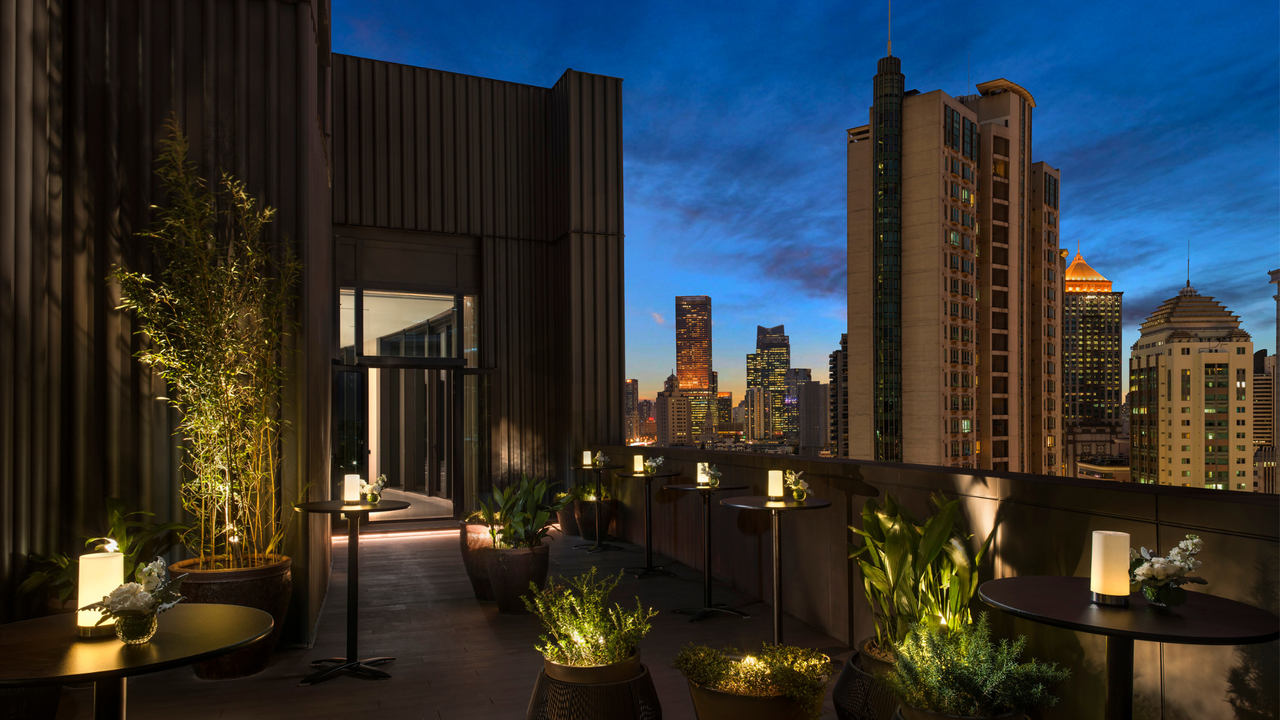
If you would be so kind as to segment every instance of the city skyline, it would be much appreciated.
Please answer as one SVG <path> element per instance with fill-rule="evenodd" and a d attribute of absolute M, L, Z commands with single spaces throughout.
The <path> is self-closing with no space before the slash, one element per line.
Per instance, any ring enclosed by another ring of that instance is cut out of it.
<path fill-rule="evenodd" d="M 336 50 L 536 85 L 572 66 L 624 78 L 627 377 L 639 379 L 641 397 L 652 398 L 675 363 L 674 296 L 709 295 L 716 304 L 713 351 L 721 389 L 743 398 L 746 355 L 754 349 L 754 326 L 787 325 L 794 367 L 823 368 L 845 329 L 845 130 L 864 124 L 876 60 L 885 54 L 883 5 L 806 4 L 803 8 L 757 5 L 730 13 L 678 4 L 611 8 L 583 5 L 493 7 L 397 3 L 357 4 L 339 0 L 334 10 L 354 20 L 334 30 Z M 1274 313 L 1266 274 L 1277 261 L 1275 226 L 1280 215 L 1280 182 L 1273 159 L 1280 150 L 1274 119 L 1280 109 L 1280 52 L 1272 37 L 1280 12 L 1274 3 L 1243 3 L 1224 12 L 1212 6 L 1119 5 L 1001 6 L 984 15 L 956 14 L 940 4 L 902 5 L 894 14 L 894 54 L 907 62 L 909 88 L 972 94 L 974 83 L 1002 76 L 1031 89 L 1045 111 L 1037 115 L 1035 144 L 1062 172 L 1062 247 L 1074 253 L 1078 238 L 1091 265 L 1125 291 L 1122 349 L 1128 350 L 1138 337 L 1138 325 L 1186 280 L 1186 239 L 1193 238 L 1191 284 L 1231 306 L 1261 349 L 1274 350 Z M 1007 43 L 1027 26 L 1052 28 L 1032 45 Z M 427 17 L 440 32 L 432 43 L 423 43 L 414 28 Z M 604 28 L 627 26 L 622 38 Z"/>

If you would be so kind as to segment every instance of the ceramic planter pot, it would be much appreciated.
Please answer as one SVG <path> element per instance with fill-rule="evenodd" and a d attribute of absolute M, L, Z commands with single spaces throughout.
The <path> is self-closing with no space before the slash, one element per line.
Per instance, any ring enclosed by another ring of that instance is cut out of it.
<path fill-rule="evenodd" d="M 493 548 L 493 540 L 487 525 L 462 521 L 460 525 L 460 549 L 465 568 L 477 600 L 490 601 L 495 600 L 489 577 L 487 558 Z"/>
<path fill-rule="evenodd" d="M 574 500 L 574 512 L 581 537 L 586 541 L 593 542 L 597 541 L 596 530 L 596 517 L 595 508 L 596 502 L 592 501 Z M 600 522 L 607 536 L 611 525 L 611 521 L 615 513 L 617 500 L 606 500 L 599 503 L 600 507 Z"/>
<path fill-rule="evenodd" d="M 228 655 L 194 664 L 193 669 L 197 677 L 212 680 L 242 678 L 259 673 L 266 668 L 281 634 L 291 595 L 291 559 L 286 556 L 272 556 L 269 563 L 257 567 L 229 570 L 199 570 L 199 559 L 184 560 L 169 566 L 170 576 L 186 575 L 180 590 L 186 602 L 239 605 L 263 610 L 272 616 L 275 625 L 266 637 Z"/>
<path fill-rule="evenodd" d="M 539 589 L 545 588 L 549 564 L 549 546 L 542 545 L 532 548 L 502 549 L 491 549 L 486 559 L 490 581 L 500 612 L 506 614 L 528 614 L 521 598 L 532 597 L 531 582 Z"/>
<path fill-rule="evenodd" d="M 869 673 L 877 677 L 883 677 L 893 672 L 894 668 L 894 663 L 888 662 L 868 651 L 868 646 L 876 640 L 874 636 L 865 639 L 858 644 L 858 655 L 861 661 L 862 668 Z"/>
<path fill-rule="evenodd" d="M 891 720 L 900 704 L 896 696 L 878 675 L 873 674 L 863 667 L 860 654 L 854 653 L 846 662 L 832 689 L 832 700 L 837 720 Z"/>
<path fill-rule="evenodd" d="M 689 688 L 698 720 L 807 720 L 807 716 L 802 705 L 796 700 L 784 697 L 760 697 L 736 695 L 701 687 L 689 682 Z"/>
<path fill-rule="evenodd" d="M 557 511 L 557 520 L 562 534 L 567 535 L 576 536 L 580 535 L 580 530 L 577 521 L 575 511 L 575 505 L 571 503 Z"/>
<path fill-rule="evenodd" d="M 562 682 L 578 684 L 599 684 L 625 682 L 639 677 L 642 671 L 639 650 L 625 660 L 606 665 L 594 666 L 573 666 L 559 664 L 544 658 L 544 669 L 548 677 Z"/>
<path fill-rule="evenodd" d="M 902 720 L 1024 720 L 1026 716 L 1024 711 L 1017 711 L 997 716 L 984 716 L 979 718 L 971 716 L 958 716 L 931 712 L 901 705 L 896 716 Z"/>

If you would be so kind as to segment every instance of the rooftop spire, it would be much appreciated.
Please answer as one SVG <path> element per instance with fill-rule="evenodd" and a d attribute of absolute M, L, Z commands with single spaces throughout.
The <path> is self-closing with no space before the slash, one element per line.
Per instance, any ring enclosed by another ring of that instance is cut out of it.
<path fill-rule="evenodd" d="M 888 32 L 887 55 L 892 57 L 891 23 L 891 0 L 888 0 Z"/>

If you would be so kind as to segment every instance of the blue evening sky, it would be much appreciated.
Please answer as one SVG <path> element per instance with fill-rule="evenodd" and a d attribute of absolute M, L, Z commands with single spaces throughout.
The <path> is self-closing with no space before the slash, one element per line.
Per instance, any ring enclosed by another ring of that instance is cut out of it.
<path fill-rule="evenodd" d="M 652 397 L 675 363 L 674 296 L 701 294 L 713 297 L 713 365 L 737 402 L 745 386 L 745 355 L 753 351 L 756 325 L 787 325 L 794 367 L 810 367 L 825 382 L 828 359 L 846 325 L 845 129 L 866 123 L 876 60 L 885 54 L 885 4 L 860 2 L 574 3 L 416 2 L 407 0 L 334 0 L 333 48 L 338 52 L 548 87 L 568 68 L 624 78 L 627 376 L 640 379 L 641 397 Z M 979 5 L 950 2 L 898 3 L 894 8 L 894 54 L 901 58 L 908 88 L 966 95 L 977 82 L 1003 77 L 1023 85 L 1036 97 L 1033 158 L 1062 169 L 1062 243 L 1073 251 L 1078 237 L 1088 261 L 1125 293 L 1125 348 L 1134 343 L 1141 320 L 1185 282 L 1186 240 L 1192 240 L 1192 284 L 1240 315 L 1257 348 L 1275 349 L 1275 307 L 1266 271 L 1280 267 L 1280 15 L 1276 0 L 1229 3 L 1108 2 L 1034 3 L 998 1 Z"/>

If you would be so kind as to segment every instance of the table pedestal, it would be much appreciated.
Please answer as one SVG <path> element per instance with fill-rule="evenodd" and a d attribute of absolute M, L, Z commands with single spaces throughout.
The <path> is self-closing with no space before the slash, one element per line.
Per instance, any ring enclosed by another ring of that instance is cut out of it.
<path fill-rule="evenodd" d="M 711 555 L 710 550 L 710 526 L 711 522 L 710 505 L 710 490 L 699 490 L 702 497 L 704 519 L 703 528 L 703 558 L 704 564 L 703 595 L 704 603 L 703 607 L 677 609 L 672 612 L 680 614 L 691 614 L 690 622 L 697 622 L 714 613 L 722 613 L 744 618 L 750 618 L 749 614 L 730 607 L 726 603 L 712 603 Z"/>
<path fill-rule="evenodd" d="M 1106 720 L 1132 720 L 1134 648 L 1134 639 L 1109 635 L 1106 639 L 1107 667 L 1107 677 L 1105 715 Z"/>
<path fill-rule="evenodd" d="M 625 572 L 633 574 L 639 579 L 651 574 L 672 577 L 676 575 L 660 566 L 654 566 L 652 558 L 651 494 L 651 475 L 644 478 L 645 484 L 645 567 L 624 568 Z"/>
<path fill-rule="evenodd" d="M 303 679 L 299 684 L 305 686 L 317 684 L 345 672 L 364 677 L 381 680 L 391 678 L 389 674 L 374 667 L 395 661 L 394 657 L 376 657 L 362 660 L 358 659 L 358 625 L 359 531 L 361 518 L 368 516 L 363 512 L 347 512 L 346 515 L 349 527 L 348 537 L 347 602 L 346 657 L 327 658 L 310 662 L 311 666 L 322 669 Z"/>
<path fill-rule="evenodd" d="M 596 489 L 594 505 L 596 537 L 595 544 L 587 543 L 575 545 L 575 549 L 587 548 L 588 553 L 604 552 L 624 549 L 619 546 L 604 543 L 603 538 L 606 533 L 606 528 L 601 527 L 600 506 L 603 501 L 601 482 L 603 473 L 614 468 L 584 468 L 594 470 L 596 477 Z"/>
<path fill-rule="evenodd" d="M 94 682 L 94 709 L 93 716 L 95 720 L 125 720 L 126 716 L 127 696 L 127 678 L 123 677 L 98 680 Z"/>

